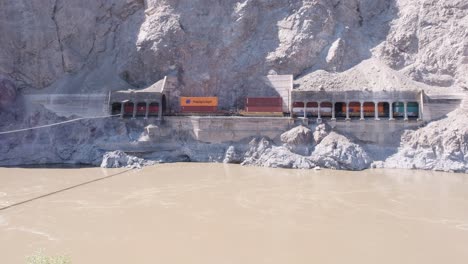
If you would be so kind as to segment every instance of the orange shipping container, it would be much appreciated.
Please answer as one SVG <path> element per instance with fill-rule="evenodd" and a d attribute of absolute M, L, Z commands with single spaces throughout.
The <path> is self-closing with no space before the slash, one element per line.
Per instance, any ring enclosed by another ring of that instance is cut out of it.
<path fill-rule="evenodd" d="M 180 100 L 180 105 L 183 106 L 218 106 L 218 98 L 216 97 L 181 97 Z"/>

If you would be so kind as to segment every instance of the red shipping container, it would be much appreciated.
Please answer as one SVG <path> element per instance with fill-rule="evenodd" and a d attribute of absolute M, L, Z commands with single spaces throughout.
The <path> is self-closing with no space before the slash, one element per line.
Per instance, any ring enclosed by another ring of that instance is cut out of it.
<path fill-rule="evenodd" d="M 124 112 L 127 114 L 132 114 L 133 112 L 134 107 L 133 104 L 126 104 L 124 107 Z"/>
<path fill-rule="evenodd" d="M 250 97 L 246 98 L 246 106 L 282 106 L 282 98 L 280 97 Z"/>
<path fill-rule="evenodd" d="M 149 113 L 159 113 L 159 106 L 150 106 L 149 109 Z"/>
<path fill-rule="evenodd" d="M 218 111 L 217 106 L 182 106 L 181 108 L 181 112 L 186 113 L 214 113 Z"/>
<path fill-rule="evenodd" d="M 280 112 L 282 113 L 283 111 L 281 106 L 249 106 L 247 107 L 246 108 L 246 112 Z"/>
<path fill-rule="evenodd" d="M 137 107 L 137 114 L 145 114 L 146 112 L 146 104 L 138 104 Z"/>
<path fill-rule="evenodd" d="M 294 102 L 293 105 L 294 108 L 304 107 L 304 102 Z"/>

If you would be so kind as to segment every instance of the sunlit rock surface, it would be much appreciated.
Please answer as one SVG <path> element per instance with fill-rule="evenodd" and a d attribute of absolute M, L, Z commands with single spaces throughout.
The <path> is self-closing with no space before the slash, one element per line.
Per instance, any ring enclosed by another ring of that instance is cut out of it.
<path fill-rule="evenodd" d="M 324 138 L 316 147 L 311 157 L 312 161 L 321 167 L 337 169 L 358 170 L 362 170 L 368 168 L 372 160 L 361 146 L 353 142 L 345 136 L 332 132 Z"/>
<path fill-rule="evenodd" d="M 441 93 L 468 90 L 468 4 L 464 0 L 424 1 L 398 0 L 298 0 L 253 0 L 231 1 L 189 0 L 89 0 L 75 1 L 51 0 L 38 1 L 17 0 L 0 2 L 0 130 L 4 131 L 59 122 L 66 120 L 22 100 L 22 95 L 33 93 L 48 94 L 106 94 L 112 90 L 145 87 L 169 75 L 176 80 L 173 95 L 189 94 L 194 96 L 217 95 L 222 109 L 236 109 L 242 105 L 246 96 L 263 96 L 257 79 L 271 72 L 295 75 L 294 88 L 301 90 L 405 90 L 412 89 L 437 90 Z M 307 168 L 317 165 L 330 168 L 359 169 L 367 168 L 370 161 L 363 147 L 319 126 L 309 142 L 309 132 L 299 141 L 285 139 L 284 146 L 259 142 L 250 147 L 248 143 L 228 142 L 214 146 L 193 142 L 190 137 L 177 135 L 183 142 L 174 143 L 174 152 L 152 154 L 155 160 L 172 161 L 202 161 L 262 164 L 267 166 Z M 12 135 L 0 135 L 0 165 L 50 163 L 82 163 L 99 165 L 105 152 L 98 145 L 136 140 L 152 142 L 158 137 L 138 127 L 128 127 L 116 120 L 94 120 L 80 122 L 57 128 L 23 132 Z M 464 114 L 413 132 L 408 132 L 403 136 L 401 150 L 385 162 L 385 166 L 460 171 L 466 170 L 466 125 L 468 118 Z M 312 142 L 304 148 L 298 146 Z"/>
<path fill-rule="evenodd" d="M 398 152 L 386 160 L 385 167 L 392 168 L 407 168 L 462 172 L 468 173 L 468 125 L 467 121 L 468 117 L 466 112 L 462 110 L 454 111 L 449 117 L 442 120 L 433 122 L 425 127 L 415 131 L 407 131 L 402 137 L 401 146 Z"/>

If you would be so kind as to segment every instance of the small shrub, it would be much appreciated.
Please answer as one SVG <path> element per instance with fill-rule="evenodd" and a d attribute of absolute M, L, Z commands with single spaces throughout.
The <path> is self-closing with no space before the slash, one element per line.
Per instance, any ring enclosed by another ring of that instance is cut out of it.
<path fill-rule="evenodd" d="M 50 257 L 45 255 L 43 250 L 38 250 L 34 255 L 30 256 L 27 257 L 27 264 L 71 264 L 71 260 L 66 256 L 54 256 Z"/>

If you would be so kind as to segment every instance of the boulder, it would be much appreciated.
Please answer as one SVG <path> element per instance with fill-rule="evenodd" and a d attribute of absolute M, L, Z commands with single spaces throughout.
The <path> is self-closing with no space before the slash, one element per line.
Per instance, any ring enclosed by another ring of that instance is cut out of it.
<path fill-rule="evenodd" d="M 315 164 L 306 157 L 293 153 L 287 148 L 283 146 L 273 146 L 270 140 L 264 138 L 252 140 L 249 144 L 251 148 L 246 152 L 244 161 L 240 164 L 242 165 L 259 166 L 263 167 L 282 168 L 309 169 L 315 167 Z"/>
<path fill-rule="evenodd" d="M 322 140 L 316 147 L 310 159 L 319 166 L 333 169 L 356 170 L 362 170 L 368 168 L 371 162 L 371 159 L 362 147 L 352 142 L 346 137 L 335 132 L 332 132 Z"/>
<path fill-rule="evenodd" d="M 323 123 L 317 126 L 313 134 L 313 138 L 316 144 L 318 144 L 329 134 L 331 129 L 330 128 L 329 126 Z"/>
<path fill-rule="evenodd" d="M 308 155 L 313 144 L 313 137 L 312 130 L 304 126 L 298 126 L 284 133 L 280 137 L 281 141 L 283 142 L 285 147 L 294 153 L 302 155 Z"/>
<path fill-rule="evenodd" d="M 242 157 L 237 152 L 235 147 L 230 145 L 226 151 L 225 157 L 223 161 L 223 163 L 231 163 L 238 164 L 242 162 Z"/>
<path fill-rule="evenodd" d="M 121 167 L 130 168 L 141 168 L 144 166 L 148 166 L 153 165 L 156 163 L 153 161 L 148 161 L 134 156 L 128 155 L 125 152 L 121 151 L 114 151 L 110 152 L 106 152 L 103 157 L 103 160 L 101 164 L 101 168 L 123 168 Z"/>

